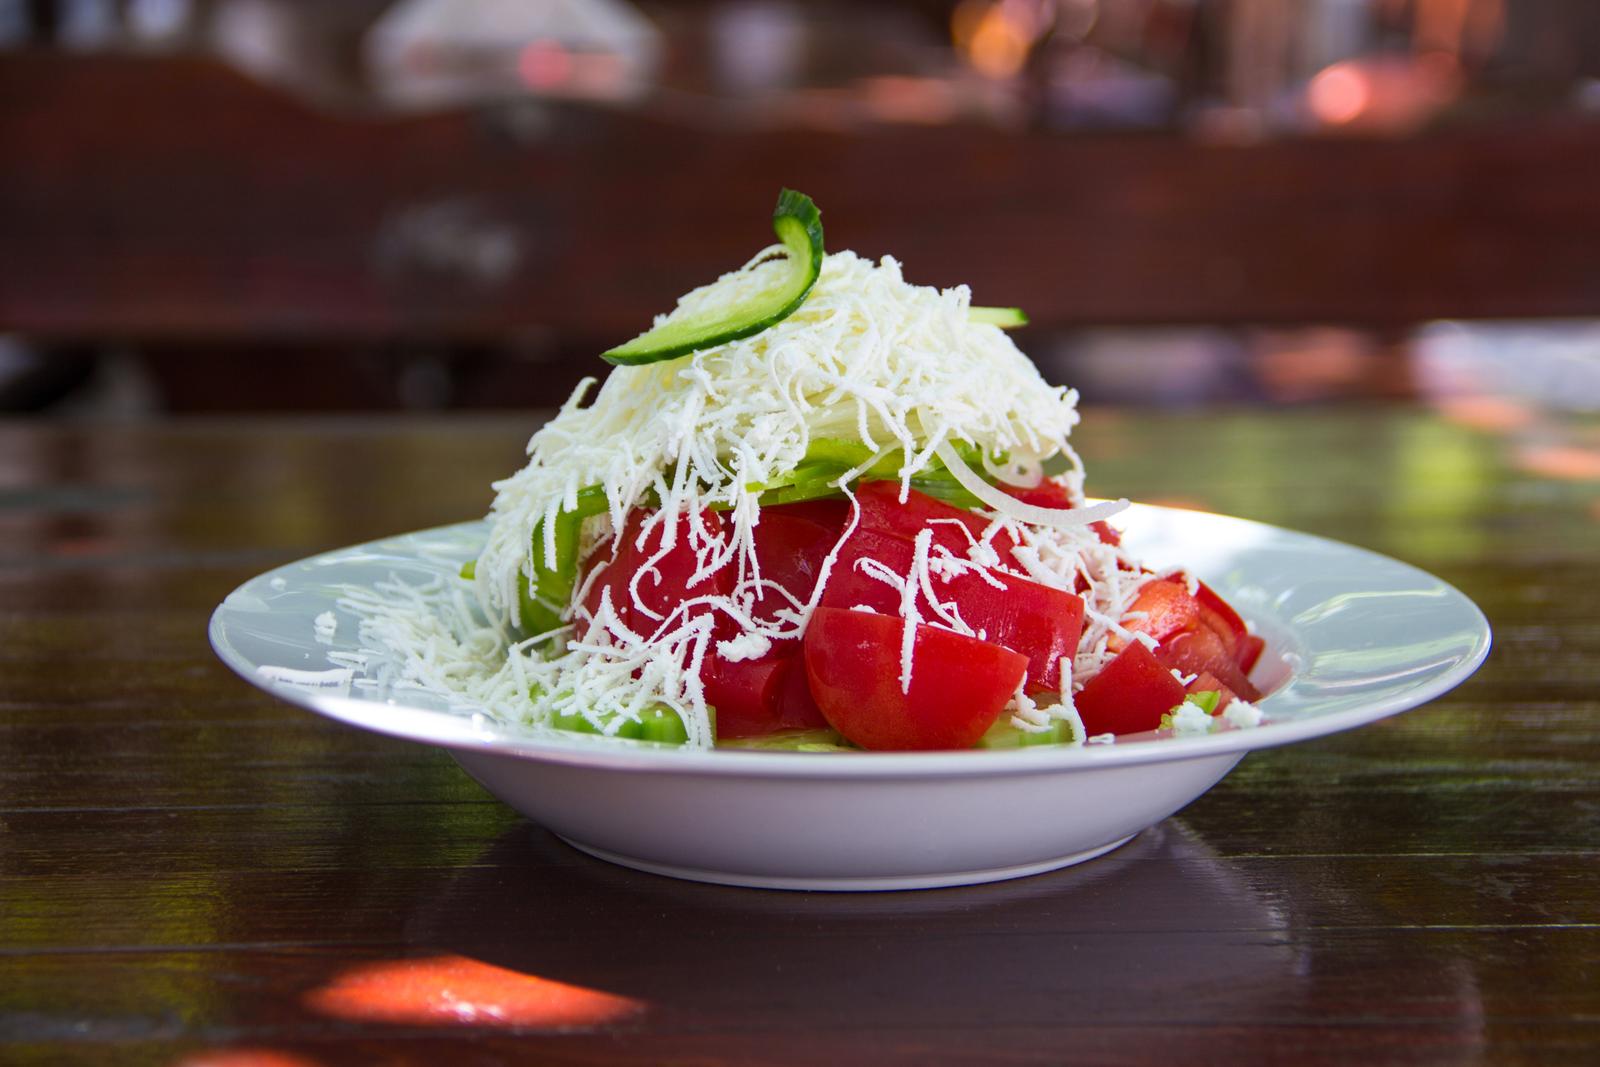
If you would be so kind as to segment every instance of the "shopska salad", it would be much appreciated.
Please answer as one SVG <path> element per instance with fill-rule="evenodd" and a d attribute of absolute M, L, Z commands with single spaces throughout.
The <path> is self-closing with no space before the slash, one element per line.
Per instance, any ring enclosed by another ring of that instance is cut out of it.
<path fill-rule="evenodd" d="M 688 294 L 646 334 L 604 355 L 617 366 L 590 400 L 591 378 L 529 442 L 527 466 L 498 484 L 482 555 L 463 569 L 453 620 L 401 612 L 369 614 L 369 637 L 404 652 L 407 678 L 512 722 L 682 745 L 911 750 L 1097 742 L 1164 728 L 1180 733 L 1256 725 L 1258 692 L 1247 677 L 1264 644 L 1212 589 L 1183 572 L 1154 573 L 1126 554 L 1107 519 L 1127 503 L 1086 503 L 1082 463 L 1067 441 L 1078 418 L 1074 391 L 1048 385 L 1002 330 L 1026 321 L 1019 310 L 971 307 L 966 287 L 939 290 L 907 284 L 895 259 L 872 263 L 848 251 L 824 255 L 820 215 L 807 197 L 785 190 L 773 218 L 780 241 L 740 269 Z"/>

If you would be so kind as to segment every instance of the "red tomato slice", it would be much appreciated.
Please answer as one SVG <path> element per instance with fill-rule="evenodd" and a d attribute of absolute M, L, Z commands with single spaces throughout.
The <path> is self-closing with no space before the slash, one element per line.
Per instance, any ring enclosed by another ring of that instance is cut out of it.
<path fill-rule="evenodd" d="M 817 522 L 804 514 L 773 507 L 762 510 L 760 521 L 754 528 L 755 552 L 762 579 L 777 583 L 803 604 L 812 596 L 823 561 L 839 539 L 840 529 Z M 790 606 L 788 601 L 774 591 L 764 589 L 758 601 L 758 612 L 768 616 L 777 609 Z"/>
<path fill-rule="evenodd" d="M 1000 489 L 1021 502 L 1035 506 L 1047 508 L 1066 509 L 1073 507 L 1073 502 L 1066 486 L 1060 482 L 1050 478 L 1044 478 L 1036 486 L 1024 488 L 1001 483 Z"/>
<path fill-rule="evenodd" d="M 996 589 L 975 575 L 964 575 L 950 584 L 957 589 L 956 601 L 962 617 L 971 627 L 984 633 L 986 639 L 1028 657 L 1028 691 L 1058 691 L 1060 687 L 1060 662 L 1072 659 L 1081 638 L 1085 608 L 1081 597 L 1010 575 L 997 576 L 1004 589 Z"/>
<path fill-rule="evenodd" d="M 1208 623 L 1219 632 L 1231 649 L 1236 649 L 1239 643 L 1249 635 L 1243 618 L 1212 589 L 1202 581 L 1197 583 L 1195 598 L 1203 614 L 1207 616 Z"/>
<path fill-rule="evenodd" d="M 1081 597 L 1015 576 L 992 573 L 1001 588 L 992 586 L 976 573 L 965 573 L 946 580 L 935 575 L 930 583 L 940 601 L 953 602 L 963 622 L 984 634 L 983 639 L 1028 657 L 1028 688 L 1035 691 L 1059 689 L 1061 658 L 1074 655 L 1083 629 L 1084 603 Z M 842 546 L 820 604 L 845 609 L 863 605 L 882 615 L 900 616 L 901 596 L 891 585 L 872 577 L 856 564 L 861 558 L 875 559 L 902 577 L 910 571 L 915 554 L 911 542 L 874 530 L 859 530 Z M 937 618 L 920 590 L 917 597 L 918 609 L 925 620 Z"/>
<path fill-rule="evenodd" d="M 779 729 L 810 729 L 827 727 L 828 722 L 811 691 L 802 649 L 790 657 L 784 669 L 782 683 L 776 707 L 776 718 Z"/>
<path fill-rule="evenodd" d="M 729 662 L 714 654 L 707 657 L 701 675 L 707 702 L 716 708 L 716 731 L 718 739 L 763 736 L 783 729 L 806 729 L 824 727 L 827 723 L 810 692 L 801 655 L 800 640 L 776 642 L 774 649 L 758 660 Z"/>
<path fill-rule="evenodd" d="M 706 702 L 716 709 L 716 734 L 718 738 L 739 738 L 765 735 L 779 729 L 777 709 L 793 654 L 798 649 L 787 649 L 788 654 L 771 655 L 752 661 L 729 662 L 712 653 L 707 655 L 701 675 Z"/>
<path fill-rule="evenodd" d="M 1264 649 L 1265 643 L 1261 637 L 1251 634 L 1247 634 L 1236 651 L 1236 658 L 1241 671 L 1247 674 L 1253 669 Z"/>
<path fill-rule="evenodd" d="M 847 608 L 864 605 L 879 613 L 898 615 L 900 608 L 900 594 L 889 584 L 871 576 L 856 563 L 863 558 L 875 559 L 900 576 L 908 572 L 914 559 L 914 547 L 910 541 L 875 530 L 857 529 L 840 549 L 820 603 L 830 607 Z"/>
<path fill-rule="evenodd" d="M 1162 716 L 1182 701 L 1185 695 L 1184 688 L 1166 667 L 1140 641 L 1133 641 L 1075 695 L 1074 704 L 1090 736 L 1104 733 L 1123 734 L 1158 729 Z"/>
<path fill-rule="evenodd" d="M 761 510 L 763 523 L 768 515 L 779 514 L 808 521 L 839 533 L 849 521 L 851 510 L 848 500 L 841 498 L 824 498 L 778 505 L 764 506 Z"/>
<path fill-rule="evenodd" d="M 805 667 L 811 691 L 829 724 L 852 743 L 868 749 L 893 750 L 959 749 L 973 746 L 995 721 L 1024 678 L 1027 660 L 1016 652 L 932 626 L 918 625 L 913 636 L 912 671 L 908 694 L 901 691 L 900 676 L 903 621 L 880 614 L 820 607 L 813 615 L 803 642 Z"/>
<path fill-rule="evenodd" d="M 1119 532 L 1105 521 L 1097 521 L 1090 524 L 1090 528 L 1095 531 L 1102 543 L 1114 546 L 1121 546 L 1121 537 Z"/>
<path fill-rule="evenodd" d="M 1236 699 L 1236 695 L 1230 688 L 1209 672 L 1201 672 L 1185 689 L 1185 693 L 1192 694 L 1213 691 L 1219 694 L 1218 702 L 1212 713 L 1217 715 L 1231 702 Z"/>
<path fill-rule="evenodd" d="M 800 657 L 800 642 L 796 639 L 777 643 L 764 657 L 730 663 L 712 649 L 703 662 L 701 677 L 707 702 L 716 708 L 717 736 L 723 738 L 762 736 L 783 729 L 824 727 L 826 723 L 810 695 Z M 763 508 L 755 532 L 755 551 L 763 580 L 777 583 L 802 603 L 809 600 L 825 557 L 835 544 L 850 511 L 846 501 L 811 501 Z M 790 606 L 788 599 L 767 589 L 755 605 L 758 616 L 770 617 L 777 609 Z M 716 640 L 731 638 L 738 632 L 731 619 L 719 618 Z"/>
<path fill-rule="evenodd" d="M 1021 502 L 1041 507 L 1064 509 L 1073 507 L 1074 503 L 1065 485 L 1047 477 L 1035 487 L 1024 488 L 1002 485 L 1003 490 Z M 1097 521 L 1090 524 L 1090 528 L 1095 531 L 1102 543 L 1118 546 L 1121 542 L 1120 534 L 1105 521 Z"/>
<path fill-rule="evenodd" d="M 636 634 L 649 635 L 661 624 L 634 605 L 630 587 L 633 577 L 659 550 L 666 533 L 664 521 L 650 533 L 643 548 L 636 545 L 640 529 L 652 512 L 637 508 L 626 518 L 614 558 L 602 547 L 590 559 L 591 566 L 607 560 L 607 566 L 587 592 L 584 603 L 591 615 L 598 610 L 603 591 L 610 591 L 610 600 L 621 623 Z M 675 546 L 638 581 L 638 593 L 643 604 L 664 619 L 684 601 L 696 596 L 728 594 L 732 590 L 733 568 L 725 566 L 690 588 L 688 582 L 700 567 L 689 541 L 686 520 L 680 517 Z M 705 511 L 701 518 L 712 536 L 721 535 L 722 521 L 715 512 Z"/>
<path fill-rule="evenodd" d="M 1253 701 L 1261 695 L 1245 675 L 1260 653 L 1260 641 L 1249 634 L 1241 617 L 1211 588 L 1200 581 L 1193 596 L 1183 578 L 1165 578 L 1146 583 L 1128 610 L 1147 613 L 1145 618 L 1124 621 L 1128 629 L 1147 633 L 1161 644 L 1157 658 L 1185 674 L 1210 672 L 1240 698 Z M 1119 646 L 1114 638 L 1109 647 Z"/>
<path fill-rule="evenodd" d="M 1143 586 L 1129 608 L 1129 614 L 1140 612 L 1145 613 L 1144 618 L 1125 618 L 1122 624 L 1128 630 L 1146 633 L 1158 643 L 1163 643 L 1178 634 L 1194 628 L 1198 623 L 1200 614 L 1198 602 L 1190 595 L 1184 582 L 1170 578 L 1150 581 Z M 1107 647 L 1120 648 L 1123 642 L 1114 635 Z"/>
<path fill-rule="evenodd" d="M 892 535 L 911 542 L 924 527 L 931 530 L 934 544 L 942 546 L 959 558 L 966 559 L 973 540 L 980 540 L 990 524 L 987 519 L 914 490 L 910 490 L 906 504 L 899 502 L 900 483 L 881 481 L 861 484 L 856 491 L 861 513 L 858 529 Z M 1011 554 L 1016 542 L 1003 531 L 998 531 L 990 543 L 1002 562 L 1011 566 Z M 965 528 L 965 534 L 955 524 Z"/>
<path fill-rule="evenodd" d="M 1162 663 L 1186 675 L 1210 673 L 1241 699 L 1254 702 L 1262 695 L 1239 668 L 1232 652 L 1210 626 L 1198 625 L 1193 628 L 1170 638 L 1161 645 L 1156 655 Z"/>

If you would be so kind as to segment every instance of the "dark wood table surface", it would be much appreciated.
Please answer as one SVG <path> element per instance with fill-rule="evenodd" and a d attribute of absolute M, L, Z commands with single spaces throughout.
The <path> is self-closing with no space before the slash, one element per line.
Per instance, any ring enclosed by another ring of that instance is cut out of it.
<path fill-rule="evenodd" d="M 1092 412 L 1079 434 L 1094 491 L 1215 508 L 1355 542 L 1435 571 L 1480 603 L 1496 630 L 1496 648 L 1478 676 L 1430 706 L 1349 734 L 1253 755 L 1200 801 L 1110 856 L 1074 869 L 986 887 L 872 895 L 793 894 L 690 884 L 616 868 L 574 852 L 489 797 L 439 752 L 346 729 L 275 701 L 230 675 L 206 646 L 208 612 L 236 584 L 267 567 L 336 546 L 482 513 L 491 479 L 516 467 L 533 418 L 0 425 L 0 1061 L 19 1064 L 666 1063 L 1600 1063 L 1600 440 L 1595 429 L 1492 407 L 1449 416 L 1412 409 L 1182 415 Z"/>

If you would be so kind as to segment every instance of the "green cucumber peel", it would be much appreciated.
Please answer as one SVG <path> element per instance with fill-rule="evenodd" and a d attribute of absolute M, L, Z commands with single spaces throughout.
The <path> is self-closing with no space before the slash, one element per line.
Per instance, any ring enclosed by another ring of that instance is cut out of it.
<path fill-rule="evenodd" d="M 1056 719 L 1042 731 L 1026 731 L 1011 723 L 1009 716 L 1002 716 L 979 740 L 975 747 L 985 749 L 1007 749 L 1072 743 L 1075 739 L 1074 731 L 1069 721 Z"/>
<path fill-rule="evenodd" d="M 519 625 L 526 634 L 547 633 L 562 626 L 576 583 L 581 532 L 584 519 L 607 510 L 608 502 L 601 486 L 589 486 L 578 492 L 575 507 L 556 514 L 553 526 L 556 562 L 554 568 L 548 565 L 545 550 L 546 520 L 542 518 L 535 524 L 531 537 L 533 573 L 519 588 Z"/>
<path fill-rule="evenodd" d="M 844 496 L 844 492 L 836 483 L 840 476 L 872 460 L 874 451 L 857 442 L 834 438 L 815 438 L 810 442 L 805 456 L 792 472 L 768 483 L 747 485 L 749 491 L 760 493 L 760 505 L 767 506 Z M 936 457 L 910 480 L 912 488 L 966 510 L 978 510 L 986 506 L 955 480 Z M 905 458 L 903 451 L 894 449 L 861 472 L 852 482 L 898 480 Z M 969 466 L 979 470 L 982 460 L 980 451 L 973 446 L 959 442 L 954 446 Z"/>
<path fill-rule="evenodd" d="M 973 323 L 993 325 L 1003 329 L 1015 328 L 1028 325 L 1030 321 L 1028 316 L 1018 307 L 1000 307 L 970 306 L 968 313 L 968 320 Z"/>
<path fill-rule="evenodd" d="M 717 748 L 768 751 L 827 752 L 860 752 L 835 731 L 825 728 L 804 730 L 791 730 L 755 737 L 717 740 Z"/>
<path fill-rule="evenodd" d="M 824 254 L 824 239 L 819 210 L 807 195 L 788 189 L 781 190 L 773 216 L 773 229 L 786 251 L 786 268 L 772 285 L 731 308 L 668 320 L 631 340 L 601 354 L 601 358 L 613 364 L 631 366 L 670 360 L 710 347 L 753 336 L 790 316 L 803 302 L 819 276 Z"/>
<path fill-rule="evenodd" d="M 680 716 L 666 704 L 655 704 L 641 710 L 637 719 L 624 719 L 610 736 L 627 739 L 670 745 L 682 745 L 688 741 L 687 730 Z M 580 712 L 568 712 L 552 716 L 550 726 L 558 730 L 581 734 L 598 735 L 605 732 Z"/>

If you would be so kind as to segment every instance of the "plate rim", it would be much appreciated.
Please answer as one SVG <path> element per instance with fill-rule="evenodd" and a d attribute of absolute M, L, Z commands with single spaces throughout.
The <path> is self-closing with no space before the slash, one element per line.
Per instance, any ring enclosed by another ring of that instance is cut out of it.
<path fill-rule="evenodd" d="M 1483 610 L 1452 583 L 1400 559 L 1331 538 L 1227 514 L 1158 504 L 1135 504 L 1126 513 L 1132 518 L 1143 512 L 1236 523 L 1343 553 L 1352 553 L 1436 584 L 1472 619 L 1472 647 L 1455 662 L 1417 686 L 1378 698 L 1358 708 L 1197 736 L 1170 737 L 1105 745 L 927 752 L 858 752 L 833 754 L 739 749 L 688 749 L 581 735 L 543 738 L 474 721 L 479 717 L 391 702 L 332 695 L 272 682 L 257 675 L 258 664 L 234 648 L 225 631 L 229 601 L 252 587 L 332 557 L 366 551 L 393 552 L 398 543 L 467 532 L 472 527 L 487 527 L 486 519 L 447 524 L 387 536 L 293 560 L 249 578 L 229 593 L 210 615 L 207 631 L 211 646 L 222 662 L 248 683 L 278 699 L 349 726 L 448 749 L 497 754 L 516 759 L 656 774 L 710 774 L 728 777 L 834 779 L 906 779 L 1062 773 L 1167 762 L 1280 747 L 1357 728 L 1426 704 L 1461 684 L 1483 664 L 1494 642 L 1491 628 Z M 1272 693 L 1256 703 L 1270 711 Z"/>

